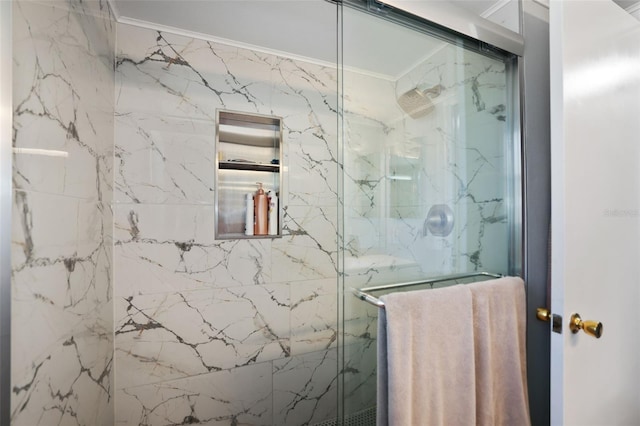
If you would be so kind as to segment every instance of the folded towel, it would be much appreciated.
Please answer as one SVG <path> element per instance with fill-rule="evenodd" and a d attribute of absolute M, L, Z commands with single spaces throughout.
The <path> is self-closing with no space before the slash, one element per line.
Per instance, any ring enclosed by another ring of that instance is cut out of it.
<path fill-rule="evenodd" d="M 526 378 L 524 284 L 520 278 L 507 277 L 468 285 L 459 285 L 437 289 L 388 294 L 381 297 L 386 307 L 379 312 L 378 337 L 378 403 L 377 422 L 378 426 L 395 425 L 407 426 L 530 425 Z"/>
<path fill-rule="evenodd" d="M 528 401 L 526 361 L 526 307 L 524 283 L 520 277 L 506 277 L 499 279 L 474 283 L 467 286 L 471 292 L 473 305 L 474 343 L 476 378 L 476 424 L 489 426 L 498 425 L 530 425 Z"/>
<path fill-rule="evenodd" d="M 378 425 L 397 425 L 406 426 L 421 425 L 466 426 L 475 424 L 475 383 L 471 292 L 466 286 L 454 286 L 440 289 L 393 293 L 381 297 L 386 309 L 380 310 L 378 333 Z"/>

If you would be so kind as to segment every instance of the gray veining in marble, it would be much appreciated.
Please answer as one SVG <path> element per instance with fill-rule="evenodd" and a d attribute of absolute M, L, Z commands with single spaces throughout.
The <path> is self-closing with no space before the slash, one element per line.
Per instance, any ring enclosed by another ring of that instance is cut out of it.
<path fill-rule="evenodd" d="M 115 350 L 118 424 L 182 424 L 189 421 L 210 424 L 296 424 L 335 417 L 337 370 L 336 366 L 337 188 L 336 69 L 227 45 L 118 24 L 119 43 L 116 64 L 114 236 Z M 214 172 L 215 108 L 272 115 L 283 117 L 283 156 L 287 169 L 280 196 L 283 213 L 283 237 L 276 239 L 214 240 Z M 315 399 L 310 406 L 302 399 Z"/>
<path fill-rule="evenodd" d="M 12 369 L 11 424 L 28 426 L 53 424 L 110 425 L 113 421 L 113 383 L 112 226 L 113 150 L 115 26 L 107 2 L 50 1 L 42 2 L 16 1 L 13 10 L 14 41 L 14 141 L 13 181 L 14 191 L 12 242 Z"/>
<path fill-rule="evenodd" d="M 443 48 L 395 82 L 348 70 L 344 71 L 345 111 L 338 112 L 338 69 L 222 43 L 113 23 L 105 2 L 18 2 L 15 9 L 16 51 L 13 74 L 21 76 L 14 90 L 14 147 L 24 149 L 15 154 L 12 247 L 14 322 L 12 420 L 17 425 L 52 424 L 112 424 L 115 403 L 117 425 L 200 424 L 303 425 L 335 418 L 339 374 L 344 379 L 346 412 L 356 412 L 374 405 L 376 310 L 347 297 L 344 312 L 344 365 L 338 358 L 338 278 L 344 272 L 346 293 L 351 286 L 407 280 L 465 270 L 505 271 L 508 239 L 504 178 L 505 151 L 501 143 L 507 120 L 504 65 L 478 54 Z M 287 167 L 280 198 L 283 211 L 282 239 L 215 240 L 215 110 L 219 108 L 283 117 L 283 162 Z M 418 84 L 443 87 L 434 112 L 418 121 L 403 114 L 395 99 Z M 430 206 L 448 203 L 456 213 L 453 233 L 439 238 L 425 231 L 424 220 Z M 339 143 L 338 114 L 344 114 L 344 140 Z M 344 271 L 338 270 L 341 243 L 345 247 Z"/>

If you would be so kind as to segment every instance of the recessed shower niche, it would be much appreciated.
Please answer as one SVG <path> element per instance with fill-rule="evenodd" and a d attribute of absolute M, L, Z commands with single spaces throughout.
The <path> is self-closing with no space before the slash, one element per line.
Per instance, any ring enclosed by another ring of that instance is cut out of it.
<path fill-rule="evenodd" d="M 223 110 L 216 110 L 216 190 L 215 194 L 216 218 L 216 239 L 263 238 L 275 238 L 281 236 L 281 221 L 280 190 L 282 186 L 282 119 L 278 117 Z"/>

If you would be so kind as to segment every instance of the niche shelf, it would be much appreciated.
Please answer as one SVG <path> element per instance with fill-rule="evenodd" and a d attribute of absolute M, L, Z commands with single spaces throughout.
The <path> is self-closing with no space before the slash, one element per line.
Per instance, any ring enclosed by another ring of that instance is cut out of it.
<path fill-rule="evenodd" d="M 270 235 L 246 235 L 245 228 L 247 213 L 247 194 L 255 194 L 258 189 L 258 182 L 262 183 L 265 193 L 271 192 L 281 199 L 282 175 L 282 119 L 278 117 L 218 109 L 216 113 L 216 132 L 215 151 L 216 155 L 215 222 L 215 239 L 237 239 L 278 238 L 282 235 L 281 218 L 281 200 L 275 205 L 277 225 L 275 233 Z"/>

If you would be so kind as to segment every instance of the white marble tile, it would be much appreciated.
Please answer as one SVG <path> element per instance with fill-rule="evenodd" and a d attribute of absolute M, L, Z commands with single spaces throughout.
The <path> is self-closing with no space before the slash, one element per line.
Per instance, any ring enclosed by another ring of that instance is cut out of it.
<path fill-rule="evenodd" d="M 113 47 L 111 43 L 114 36 L 110 21 L 69 12 L 65 2 L 46 2 L 42 4 L 20 1 L 14 9 L 14 75 L 21 77 L 14 79 L 13 93 L 15 138 L 14 145 L 19 151 L 14 155 L 14 180 L 16 188 L 35 190 L 108 201 L 108 192 L 112 162 L 111 158 L 113 138 Z"/>
<path fill-rule="evenodd" d="M 288 285 L 256 286 L 176 293 L 134 296 L 116 300 L 116 369 L 118 389 L 232 368 L 289 356 L 290 350 L 289 310 L 290 306 Z"/>
<path fill-rule="evenodd" d="M 261 54 L 220 44 L 191 39 L 164 33 L 150 37 L 149 32 L 123 25 L 119 27 L 123 33 L 139 40 L 135 44 L 120 47 L 118 73 L 120 85 L 118 92 L 118 113 L 123 121 L 130 118 L 130 112 L 135 111 L 180 117 L 191 125 L 193 120 L 208 121 L 212 126 L 215 107 L 283 116 L 285 130 L 286 164 L 290 173 L 298 178 L 287 182 L 290 186 L 284 193 L 286 204 L 326 204 L 335 201 L 337 184 L 336 139 L 336 70 Z M 182 191 L 194 191 L 188 181 L 196 178 L 208 184 L 207 176 L 189 168 L 194 175 L 186 180 L 172 173 L 166 159 L 171 158 L 177 167 L 182 166 L 179 158 L 163 154 L 162 144 L 151 132 L 148 123 L 133 129 L 120 129 L 125 133 L 133 134 L 142 144 L 141 148 L 129 148 L 129 138 L 118 135 L 128 146 L 119 145 L 117 156 L 126 168 L 116 175 L 119 180 L 117 184 L 125 199 L 156 202 L 186 198 Z M 159 164 L 164 173 L 154 173 L 154 178 L 164 181 L 148 183 L 144 177 L 151 173 L 149 164 Z M 205 114 L 204 109 L 212 110 Z"/>
<path fill-rule="evenodd" d="M 71 223 L 91 216 L 90 211 L 78 217 L 78 204 L 84 205 L 83 200 L 45 194 L 17 192 L 15 198 L 12 243 L 12 328 L 15 339 L 12 349 L 14 356 L 13 366 L 20 369 L 23 362 L 28 366 L 32 360 L 41 356 L 80 324 L 112 330 L 111 312 L 111 256 L 110 227 L 99 232 L 95 232 L 101 223 L 90 226 L 87 234 L 78 231 L 78 223 Z M 102 212 L 98 212 L 95 222 L 102 220 Z M 68 220 L 66 212 L 71 212 Z"/>
<path fill-rule="evenodd" d="M 106 20 L 113 20 L 113 15 L 106 0 L 83 0 L 82 2 L 74 0 L 70 1 L 66 0 L 28 0 L 30 3 L 45 4 L 49 7 L 53 7 L 61 9 L 68 12 L 69 11 L 76 13 L 80 16 L 87 20 L 101 21 Z M 108 22 L 111 28 L 112 22 Z M 106 23 L 101 22 L 103 26 Z"/>
<path fill-rule="evenodd" d="M 356 344 L 345 344 L 344 351 L 345 364 L 340 371 L 343 373 L 344 387 L 344 411 L 346 416 L 353 413 L 372 407 L 376 406 L 377 368 L 377 343 L 375 337 L 368 341 L 361 341 Z"/>
<path fill-rule="evenodd" d="M 32 350 L 29 354 L 29 362 L 12 354 L 12 379 L 11 418 L 12 424 L 23 426 L 54 424 L 109 425 L 113 424 L 113 379 L 111 350 L 113 346 L 111 329 L 89 328 L 87 324 L 74 329 L 65 337 L 50 344 L 45 351 L 36 355 Z M 37 336 L 33 335 L 24 340 L 21 336 L 14 337 L 13 345 L 28 345 L 28 341 L 36 340 Z"/>
<path fill-rule="evenodd" d="M 382 176 L 363 173 L 356 174 L 351 172 L 346 172 L 344 188 L 345 209 L 349 210 L 349 214 L 345 219 L 349 227 L 352 219 L 356 220 L 360 218 L 376 218 L 380 213 L 382 193 L 384 189 L 384 182 Z"/>
<path fill-rule="evenodd" d="M 79 145 L 78 141 L 68 136 L 69 130 L 61 127 L 59 123 L 52 119 L 48 122 L 42 119 L 24 115 L 18 112 L 19 117 L 15 121 L 15 126 L 17 133 L 15 141 L 14 170 L 16 188 L 62 194 L 86 198 L 98 198 L 99 194 L 96 185 L 98 181 L 99 171 L 97 166 L 101 163 L 92 155 L 91 150 Z M 39 89 L 47 91 L 56 91 L 55 87 Z M 32 154 L 34 149 L 41 150 L 42 154 L 38 153 Z M 37 114 L 47 114 L 42 111 Z"/>
<path fill-rule="evenodd" d="M 81 200 L 73 198 L 32 192 L 14 191 L 12 241 L 13 249 L 12 264 L 14 268 L 18 268 L 37 259 L 41 259 L 38 263 L 46 262 L 51 263 L 66 257 L 72 257 L 76 254 L 78 245 L 78 223 Z"/>
<path fill-rule="evenodd" d="M 388 214 L 387 209 L 391 201 L 391 181 L 386 177 L 390 174 L 388 170 L 391 156 L 390 151 L 394 145 L 390 142 L 390 135 L 396 132 L 384 123 L 372 120 L 365 120 L 361 117 L 348 113 L 345 115 L 347 122 L 346 129 L 344 181 L 344 192 L 345 208 L 348 213 L 345 218 L 345 229 L 350 231 L 353 219 L 366 218 L 379 223 L 381 217 Z M 383 227 L 375 230 L 373 235 L 370 231 L 359 235 L 363 240 L 363 248 L 368 245 L 364 241 L 371 238 L 371 236 L 384 231 Z M 409 201 L 408 193 L 404 198 Z"/>
<path fill-rule="evenodd" d="M 116 110 L 119 115 L 132 112 L 155 113 L 161 116 L 178 117 L 189 117 L 200 120 L 214 120 L 215 110 L 208 111 L 186 95 L 185 91 L 191 86 L 196 86 L 191 91 L 200 89 L 207 91 L 202 79 L 163 37 L 165 33 L 118 23 L 118 41 L 116 59 Z M 190 43 L 192 39 L 182 38 L 186 43 Z M 120 40 L 126 40 L 125 44 Z"/>
<path fill-rule="evenodd" d="M 336 349 L 331 349 L 274 361 L 273 384 L 274 424 L 281 426 L 288 426 L 309 425 L 336 418 L 337 414 L 337 353 Z"/>
<path fill-rule="evenodd" d="M 137 241 L 141 242 L 148 241 L 167 242 L 171 243 L 178 242 L 197 242 L 203 244 L 209 244 L 215 242 L 214 233 L 214 221 L 213 206 L 207 205 L 192 205 L 188 204 L 178 205 L 148 204 L 117 204 L 114 211 L 114 239 L 119 242 Z"/>
<path fill-rule="evenodd" d="M 290 284 L 291 298 L 291 355 L 297 355 L 336 347 L 338 336 L 337 309 L 338 302 L 336 277 L 331 279 L 316 280 L 301 282 L 294 282 Z"/>
<path fill-rule="evenodd" d="M 286 130 L 285 142 L 288 149 L 287 163 L 289 182 L 289 199 L 287 205 L 327 205 L 335 202 L 337 190 L 337 123 L 336 119 L 337 105 L 336 87 L 337 81 L 337 69 L 276 57 L 274 67 L 273 111 L 283 117 L 283 124 Z"/>
<path fill-rule="evenodd" d="M 113 69 L 115 36 L 111 13 L 106 2 L 83 2 L 72 1 L 14 2 L 13 15 L 14 36 L 13 84 L 15 141 L 12 245 L 12 424 L 31 426 L 37 424 L 109 425 L 113 423 L 112 372 L 113 347 L 112 288 L 112 216 L 109 204 L 112 199 L 114 79 Z"/>
<path fill-rule="evenodd" d="M 500 201 L 483 203 L 466 203 L 459 208 L 466 210 L 467 218 L 465 226 L 456 233 L 456 237 L 459 241 L 459 271 L 486 271 L 496 273 L 508 273 L 508 258 L 507 254 L 509 247 L 509 226 L 505 204 Z"/>
<path fill-rule="evenodd" d="M 116 186 L 118 201 L 125 203 L 115 207 L 115 268 L 117 303 L 116 359 L 117 373 L 118 406 L 129 412 L 117 420 L 122 423 L 181 423 L 191 415 L 201 420 L 180 395 L 169 395 L 170 379 L 194 376 L 180 381 L 187 392 L 195 392 L 194 384 L 229 373 L 226 369 L 274 359 L 281 363 L 292 355 L 291 325 L 296 328 L 295 344 L 300 352 L 335 346 L 336 207 L 337 179 L 335 101 L 336 71 L 227 46 L 119 25 L 120 34 L 136 40 L 119 48 L 118 56 Z M 213 240 L 213 205 L 206 202 L 213 196 L 209 147 L 209 130 L 216 107 L 283 116 L 285 129 L 284 157 L 288 172 L 282 191 L 285 238 L 272 240 Z M 219 407 L 208 411 L 206 424 L 240 420 Z M 295 305 L 288 299 L 291 280 L 321 279 L 294 289 Z M 245 424 L 281 424 L 272 420 L 270 416 L 245 416 Z M 322 396 L 313 418 L 320 420 L 327 400 L 334 404 L 335 397 Z M 323 368 L 331 373 L 335 393 L 336 352 Z M 251 394 L 252 382 L 241 383 L 236 392 Z M 308 376 L 311 359 L 302 363 L 302 376 Z M 271 408 L 271 375 L 269 371 L 268 407 Z M 145 399 L 151 391 L 156 399 L 148 405 Z M 293 375 L 283 364 L 281 374 Z M 140 397 L 136 389 L 144 389 L 144 397 Z M 185 205 L 184 201 L 205 206 Z M 307 207 L 316 203 L 326 207 Z M 287 284 L 269 285 L 273 281 Z M 153 384 L 137 388 L 131 386 Z"/>
<path fill-rule="evenodd" d="M 287 171 L 288 185 L 288 205 L 307 205 L 311 206 L 318 205 L 325 206 L 332 205 L 337 198 L 337 181 L 338 165 L 334 147 L 336 138 L 332 135 L 323 133 L 320 129 L 311 129 L 295 135 L 289 130 L 291 136 L 285 141 L 288 145 L 288 167 Z"/>
<path fill-rule="evenodd" d="M 162 32 L 156 32 L 121 24 L 118 27 L 119 37 L 126 37 L 128 43 L 119 43 L 116 63 L 119 81 L 117 92 L 118 100 L 117 111 L 122 112 L 139 111 L 195 119 L 214 120 L 215 108 L 238 109 L 251 112 L 270 113 L 269 100 L 272 56 L 258 54 L 248 50 Z"/>
<path fill-rule="evenodd" d="M 489 118 L 496 123 L 485 123 L 480 128 L 485 127 L 483 134 L 493 141 L 493 147 L 489 148 L 483 146 L 477 147 L 469 146 L 456 149 L 457 166 L 454 173 L 458 199 L 467 198 L 475 202 L 484 202 L 504 199 L 508 186 L 508 174 L 505 147 L 494 141 L 500 140 L 505 131 L 502 123 Z M 485 141 L 482 145 L 489 145 Z"/>
<path fill-rule="evenodd" d="M 361 280 L 365 276 L 346 276 L 345 281 L 345 299 L 342 324 L 344 325 L 343 354 L 344 365 L 340 365 L 344 386 L 344 412 L 348 415 L 375 406 L 376 400 L 376 375 L 377 365 L 376 354 L 377 324 L 378 308 L 353 297 L 349 297 L 348 293 L 352 287 L 360 287 L 364 284 Z M 367 274 L 369 280 L 366 284 L 371 285 L 378 283 L 399 282 L 405 279 L 395 271 L 397 279 L 390 278 L 390 274 L 394 273 L 389 266 L 383 267 L 384 263 L 389 261 L 388 256 L 380 255 L 376 256 L 370 255 L 368 260 L 366 255 L 360 260 L 366 264 L 379 266 L 370 268 Z M 419 279 L 427 274 L 431 275 L 438 275 L 436 266 L 430 265 L 428 270 L 418 270 L 412 278 Z M 378 297 L 385 292 L 374 292 Z M 433 255 L 438 250 L 431 250 Z"/>
<path fill-rule="evenodd" d="M 387 134 L 389 126 L 393 126 L 402 115 L 402 110 L 395 100 L 397 97 L 395 83 L 387 79 L 383 79 L 353 71 L 343 70 L 344 109 L 351 122 L 354 118 L 361 122 L 374 126 L 380 125 L 384 130 L 382 134 Z M 358 144 L 358 147 L 365 150 L 369 149 L 375 150 L 375 143 L 368 143 Z"/>
<path fill-rule="evenodd" d="M 506 88 L 505 71 L 505 67 L 503 63 L 472 52 L 465 52 L 465 60 L 454 63 L 458 75 L 457 78 L 465 85 L 465 89 L 472 91 L 467 93 L 464 100 L 467 105 L 467 109 L 477 112 L 484 112 L 495 115 L 495 120 L 504 121 L 504 114 L 498 111 L 492 112 L 494 107 L 505 104 L 505 92 Z"/>
<path fill-rule="evenodd" d="M 345 295 L 344 310 L 342 313 L 344 346 L 355 345 L 355 347 L 371 345 L 371 341 L 376 340 L 377 332 L 377 321 L 379 308 L 361 300 L 350 294 L 352 288 L 349 284 L 345 284 Z M 384 293 L 375 292 L 374 295 L 379 296 Z"/>
<path fill-rule="evenodd" d="M 355 258 L 371 254 L 376 254 L 380 252 L 380 247 L 384 246 L 384 222 L 378 218 L 364 217 L 360 215 L 356 208 L 344 205 L 345 212 L 344 241 L 346 253 L 345 254 L 346 258 Z M 351 270 L 367 265 L 360 265 L 351 267 L 349 260 L 345 260 L 345 267 L 347 272 L 354 272 Z"/>
<path fill-rule="evenodd" d="M 271 240 L 214 240 L 214 210 L 212 206 L 187 205 L 154 205 L 135 204 L 115 206 L 115 272 L 117 284 L 114 294 L 121 296 L 190 290 L 215 287 L 244 286 L 271 282 L 271 259 L 270 250 Z"/>
<path fill-rule="evenodd" d="M 249 366 L 144 386 L 120 389 L 116 393 L 116 425 L 165 425 L 202 424 L 222 426 L 231 425 L 272 425 L 272 370 L 271 363 L 262 363 Z"/>
<path fill-rule="evenodd" d="M 12 229 L 12 260 L 14 275 L 14 286 L 21 292 L 41 291 L 54 299 L 62 298 L 67 300 L 58 304 L 58 308 L 72 311 L 80 315 L 93 310 L 93 305 L 111 300 L 111 256 L 112 240 L 111 236 L 112 216 L 108 205 L 68 197 L 30 192 L 16 191 L 14 198 L 14 221 Z M 47 280 L 48 271 L 52 271 L 53 275 Z"/>
<path fill-rule="evenodd" d="M 272 61 L 274 86 L 273 105 L 284 111 L 282 114 L 286 121 L 290 123 L 289 128 L 296 133 L 312 127 L 317 129 L 321 133 L 335 135 L 337 106 L 337 81 L 338 72 L 337 67 L 325 66 L 282 57 L 274 56 Z M 332 150 L 338 148 L 334 146 Z"/>
<path fill-rule="evenodd" d="M 285 212 L 283 222 L 283 237 L 272 241 L 272 282 L 284 282 L 335 277 L 337 273 L 337 250 L 336 207 L 329 207 L 288 206 Z"/>
<path fill-rule="evenodd" d="M 118 115 L 116 119 L 116 136 L 115 203 L 187 203 L 214 204 L 214 158 L 215 126 L 213 122 L 150 115 L 132 112 Z"/>

